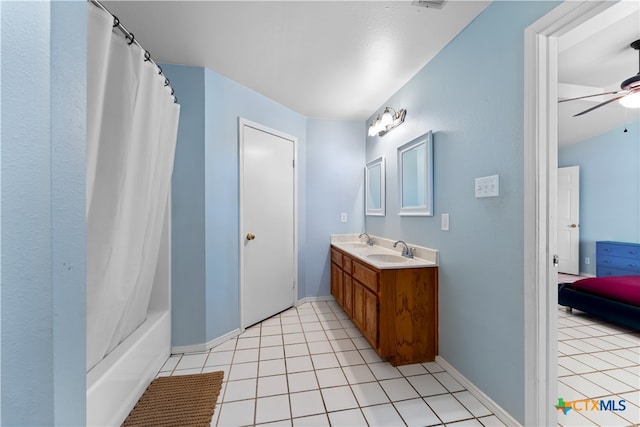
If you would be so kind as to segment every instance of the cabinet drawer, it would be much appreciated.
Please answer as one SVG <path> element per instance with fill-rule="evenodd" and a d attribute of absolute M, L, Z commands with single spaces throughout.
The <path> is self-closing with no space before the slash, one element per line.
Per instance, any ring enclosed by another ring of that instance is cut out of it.
<path fill-rule="evenodd" d="M 352 270 L 353 278 L 357 279 L 362 284 L 376 293 L 378 292 L 378 273 L 375 271 L 363 265 L 356 261 L 353 261 Z"/>
<path fill-rule="evenodd" d="M 618 257 L 607 255 L 598 255 L 597 264 L 598 267 L 606 267 L 627 270 L 631 272 L 640 272 L 640 259 Z"/>
<path fill-rule="evenodd" d="M 336 250 L 332 248 L 331 251 L 331 261 L 338 265 L 338 266 L 342 266 L 342 254 Z"/>
<path fill-rule="evenodd" d="M 346 273 L 351 274 L 352 272 L 352 262 L 351 258 L 347 257 L 348 256 L 343 256 L 342 259 L 342 265 L 343 269 Z"/>
<path fill-rule="evenodd" d="M 597 244 L 597 258 L 598 264 L 600 264 L 600 258 L 604 256 L 611 256 L 618 257 L 631 258 L 640 260 L 640 246 L 636 245 L 618 244 L 599 242 Z"/>

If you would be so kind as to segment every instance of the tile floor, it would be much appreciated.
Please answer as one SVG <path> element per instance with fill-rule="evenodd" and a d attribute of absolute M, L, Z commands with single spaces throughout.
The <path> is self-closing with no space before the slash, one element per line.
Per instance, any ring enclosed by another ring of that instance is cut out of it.
<path fill-rule="evenodd" d="M 583 400 L 581 399 L 624 400 L 626 409 L 619 411 L 579 411 L 570 410 L 566 415 L 558 412 L 558 421 L 560 426 L 621 426 L 640 425 L 640 332 L 635 332 L 603 321 L 576 310 L 571 313 L 566 312 L 564 307 L 558 306 L 558 395 L 566 401 Z"/>
<path fill-rule="evenodd" d="M 380 359 L 335 301 L 306 303 L 288 310 L 246 330 L 243 334 L 220 345 L 205 353 L 170 356 L 158 376 L 196 373 L 224 370 L 225 379 L 211 425 L 223 426 L 267 425 L 292 426 L 504 426 L 502 422 L 440 366 L 435 362 L 396 367 Z"/>

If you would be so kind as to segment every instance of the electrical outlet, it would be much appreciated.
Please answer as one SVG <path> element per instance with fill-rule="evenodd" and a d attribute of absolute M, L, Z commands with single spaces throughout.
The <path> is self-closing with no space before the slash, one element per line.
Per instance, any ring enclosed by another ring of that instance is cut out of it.
<path fill-rule="evenodd" d="M 342 223 L 346 223 L 348 220 L 348 218 L 347 213 L 341 213 L 341 221 Z"/>
<path fill-rule="evenodd" d="M 589 257 L 585 257 L 585 264 L 589 265 L 590 263 L 590 259 Z"/>

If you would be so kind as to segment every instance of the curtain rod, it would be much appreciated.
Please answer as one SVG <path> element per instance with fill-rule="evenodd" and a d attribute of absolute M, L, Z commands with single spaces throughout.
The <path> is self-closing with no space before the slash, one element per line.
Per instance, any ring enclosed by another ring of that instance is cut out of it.
<path fill-rule="evenodd" d="M 158 68 L 160 75 L 164 76 L 165 80 L 165 86 L 169 86 L 171 89 L 171 94 L 174 98 L 174 103 L 177 103 L 177 98 L 174 94 L 174 89 L 170 86 L 170 82 L 168 78 L 164 75 L 162 69 L 151 57 L 149 51 L 144 48 L 135 38 L 134 34 L 128 30 L 126 28 L 115 15 L 111 12 L 98 0 L 86 0 L 90 3 L 100 8 L 107 13 L 113 17 L 114 22 L 113 27 L 119 29 L 125 37 L 129 45 L 135 43 L 140 49 L 144 51 L 144 55 L 145 61 L 149 61 Z"/>

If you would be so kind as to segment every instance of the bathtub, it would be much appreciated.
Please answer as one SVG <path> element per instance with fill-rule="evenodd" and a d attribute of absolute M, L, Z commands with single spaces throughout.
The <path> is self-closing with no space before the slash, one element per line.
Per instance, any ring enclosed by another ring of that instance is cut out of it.
<path fill-rule="evenodd" d="M 159 259 L 152 290 L 151 298 L 145 321 L 118 346 L 87 373 L 86 412 L 86 421 L 88 426 L 120 426 L 148 385 L 155 377 L 169 356 L 171 347 L 171 320 L 170 297 L 171 287 L 170 212 L 165 218 Z"/>

